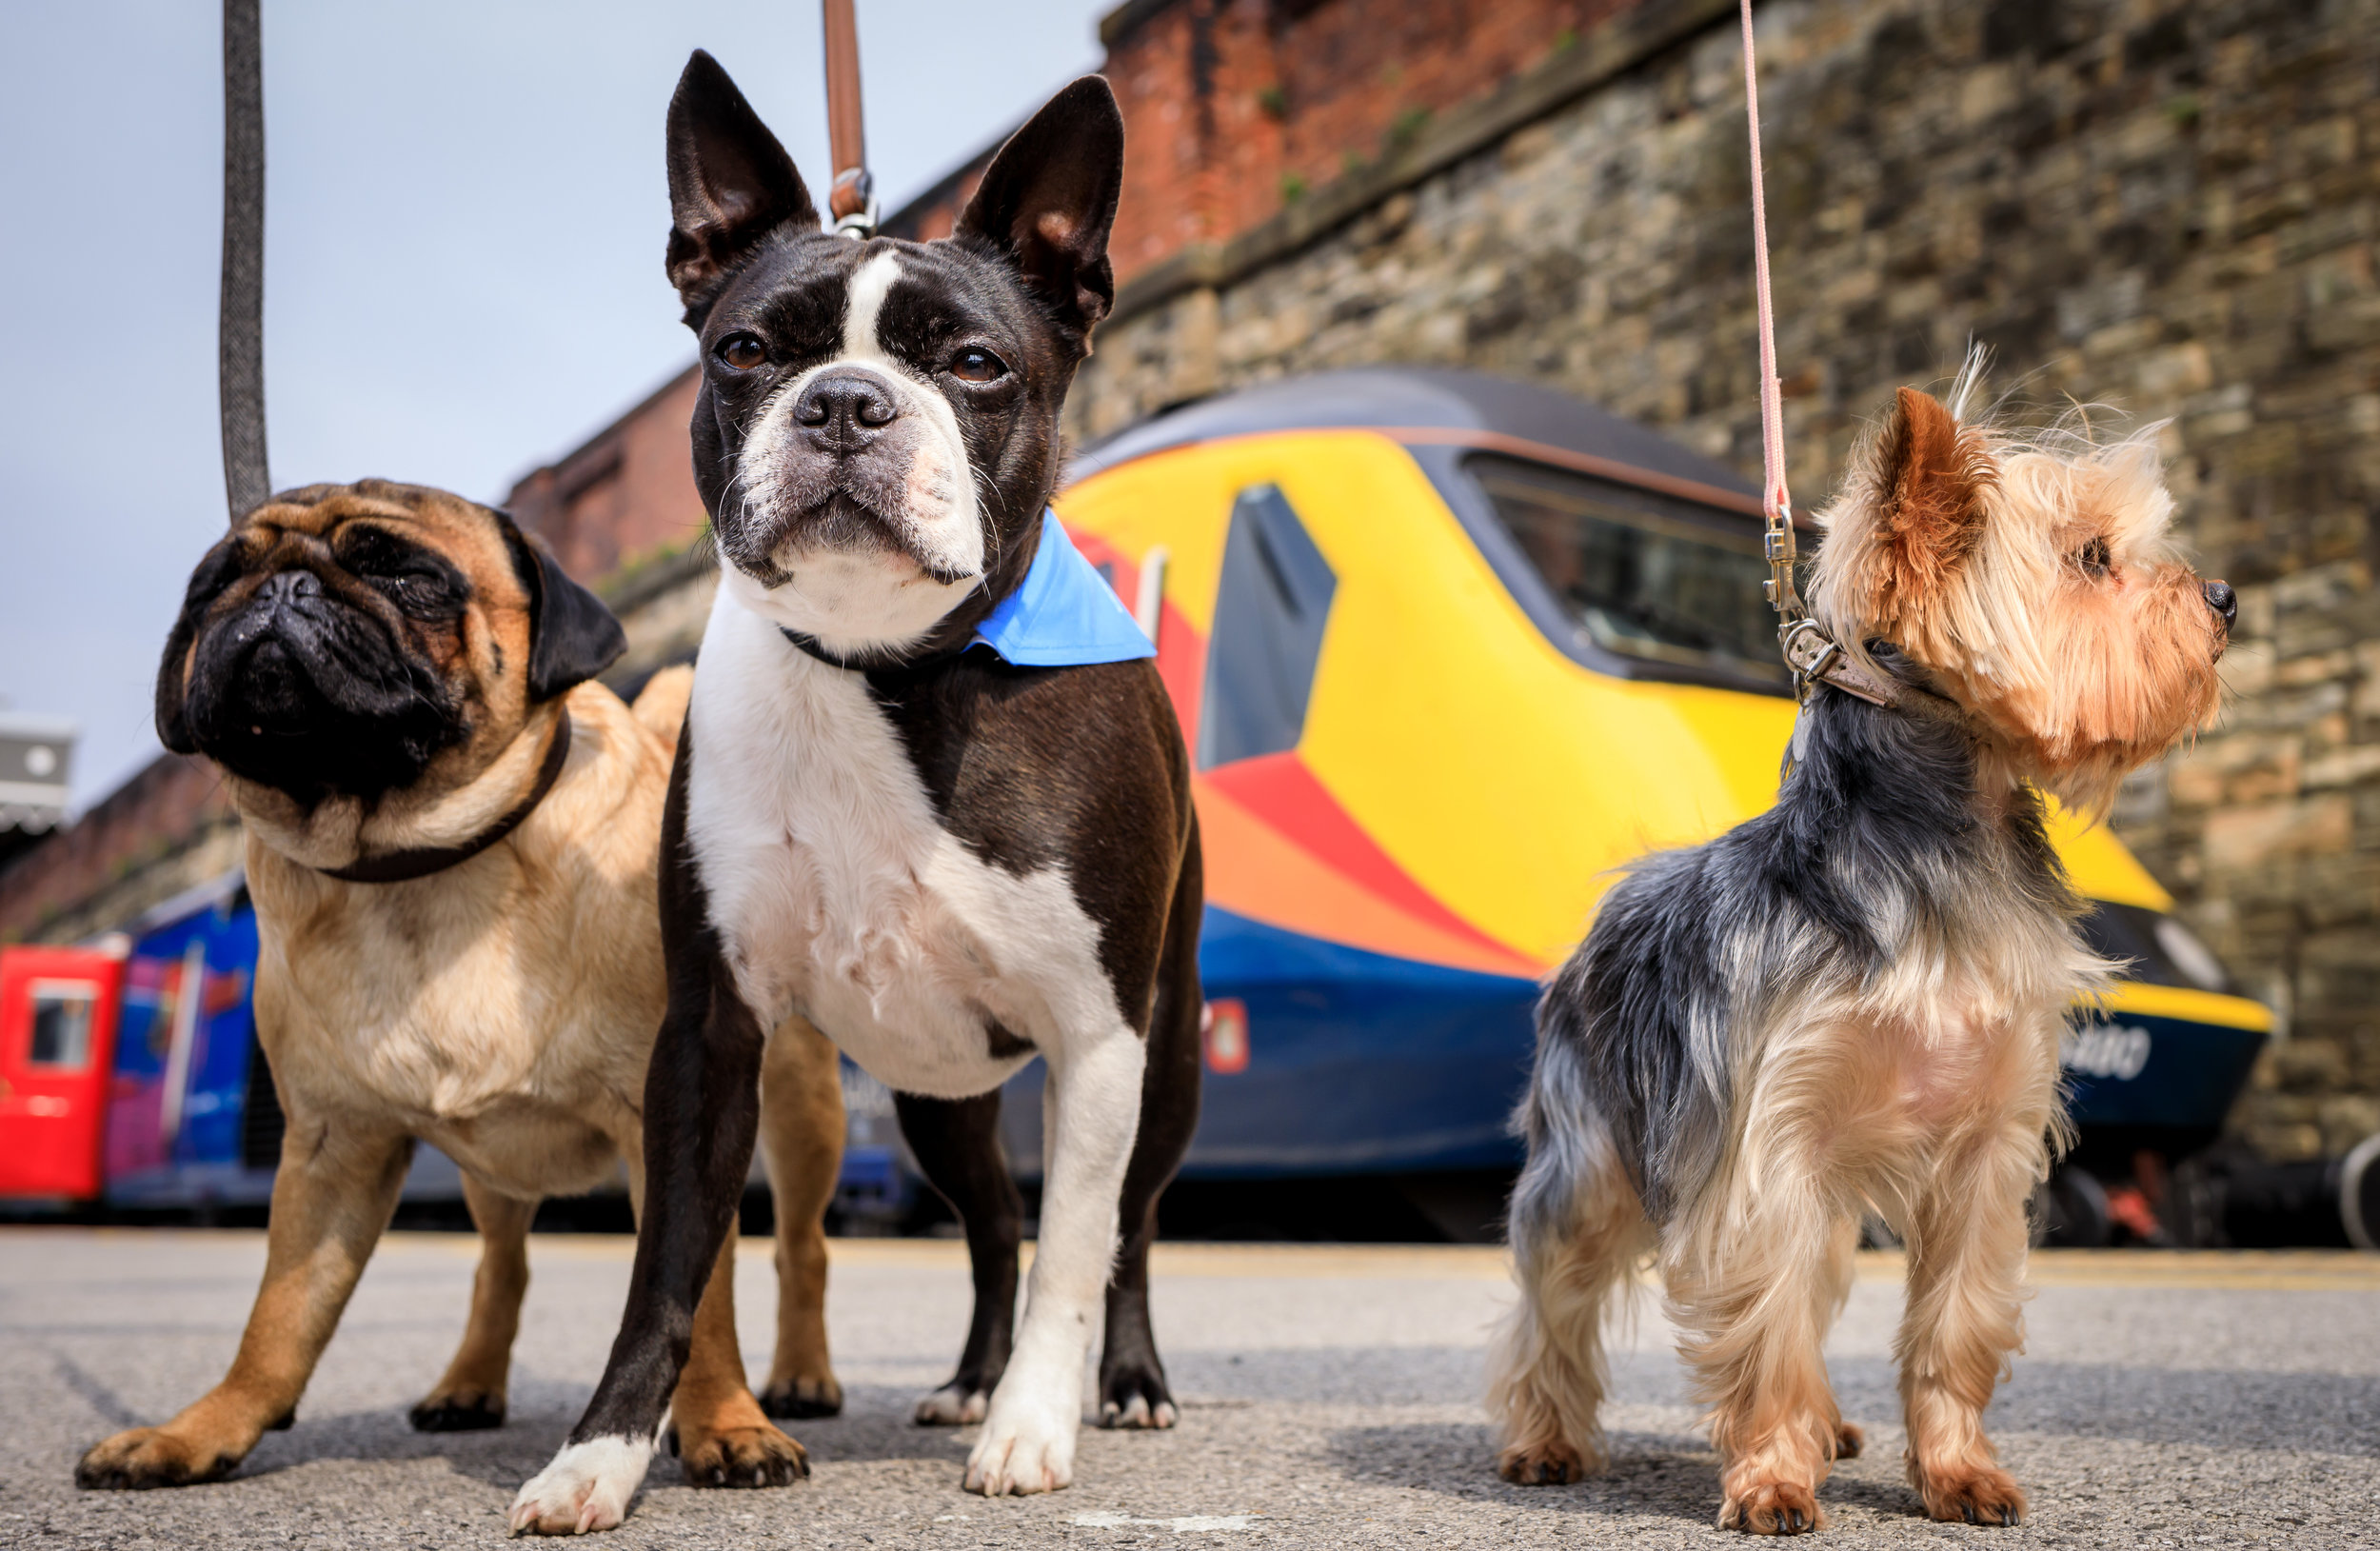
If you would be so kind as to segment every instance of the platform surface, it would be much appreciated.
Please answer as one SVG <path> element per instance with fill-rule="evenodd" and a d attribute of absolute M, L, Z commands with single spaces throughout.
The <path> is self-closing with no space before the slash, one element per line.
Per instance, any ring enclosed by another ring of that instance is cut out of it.
<path fill-rule="evenodd" d="M 1084 1432 L 1075 1487 L 1047 1497 L 987 1501 L 958 1490 L 970 1432 L 926 1431 L 906 1421 L 914 1396 L 946 1376 L 967 1317 L 963 1250 L 945 1241 L 837 1241 L 829 1322 L 848 1402 L 842 1418 L 794 1424 L 816 1466 L 807 1483 L 769 1492 L 691 1490 L 664 1456 L 624 1528 L 595 1539 L 600 1548 L 1254 1546 L 1713 1546 L 1743 1543 L 1715 1527 L 1716 1479 L 1658 1313 L 1649 1302 L 1615 1362 L 1615 1465 L 1606 1477 L 1571 1488 L 1517 1489 L 1496 1480 L 1479 1395 L 1488 1330 L 1512 1295 L 1498 1252 L 1457 1247 L 1162 1246 L 1154 1277 L 1157 1327 L 1185 1414 L 1167 1435 Z M 413 1435 L 403 1411 L 435 1379 L 460 1332 L 475 1249 L 468 1236 L 391 1235 L 366 1278 L 289 1432 L 270 1434 L 229 1481 L 163 1493 L 79 1494 L 69 1478 L 79 1449 L 117 1426 L 162 1420 L 213 1382 L 228 1360 L 264 1261 L 261 1233 L 0 1228 L 0 1547 L 494 1547 L 513 1488 L 550 1456 L 593 1387 L 622 1307 L 632 1244 L 625 1238 L 538 1237 L 506 1428 L 478 1435 Z M 1897 1261 L 1871 1255 L 1828 1350 L 1846 1413 L 1869 1429 L 1867 1457 L 1843 1464 L 1820 1494 L 1834 1522 L 1815 1546 L 2380 1546 L 2380 1256 L 2064 1254 L 2036 1257 L 2029 1347 L 1990 1417 L 2004 1455 L 2033 1494 L 2033 1515 L 2014 1531 L 1929 1524 L 1902 1480 L 1890 1343 L 1901 1299 Z M 754 1374 L 765 1372 L 774 1285 L 765 1242 L 745 1241 L 739 1271 L 740 1323 Z"/>

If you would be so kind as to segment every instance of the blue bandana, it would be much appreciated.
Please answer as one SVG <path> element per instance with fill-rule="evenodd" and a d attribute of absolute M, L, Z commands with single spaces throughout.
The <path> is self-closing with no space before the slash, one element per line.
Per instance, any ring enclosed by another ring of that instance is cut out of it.
<path fill-rule="evenodd" d="M 969 645 L 986 645 L 1006 662 L 1016 666 L 1064 666 L 1154 658 L 1157 650 L 1110 586 L 1074 546 L 1053 511 L 1045 511 L 1039 549 L 1021 583 L 981 623 Z"/>

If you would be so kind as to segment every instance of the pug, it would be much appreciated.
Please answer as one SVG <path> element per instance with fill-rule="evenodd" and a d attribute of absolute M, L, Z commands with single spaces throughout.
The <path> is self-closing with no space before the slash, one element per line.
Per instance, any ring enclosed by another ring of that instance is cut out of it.
<path fill-rule="evenodd" d="M 75 1472 L 83 1487 L 133 1488 L 200 1482 L 229 1473 L 268 1429 L 285 1427 L 394 1207 L 417 1140 L 454 1159 L 483 1246 L 465 1337 L 447 1371 L 410 1417 L 426 1432 L 498 1426 L 505 1416 L 509 1353 L 527 1276 L 526 1239 L 540 1198 L 592 1189 L 622 1164 L 641 1211 L 645 1068 L 666 1002 L 658 919 L 657 860 L 664 799 L 691 678 L 684 668 L 658 676 L 631 708 L 594 680 L 626 645 L 612 614 L 503 513 L 431 488 L 367 481 L 288 491 L 249 513 L 199 563 L 163 656 L 155 709 L 164 745 L 215 763 L 246 827 L 246 868 L 259 921 L 256 1026 L 288 1123 L 269 1207 L 268 1268 L 231 1369 L 220 1384 L 163 1425 L 123 1431 L 89 1449 Z M 834 1046 L 806 1025 L 780 1029 L 763 1088 L 765 1144 L 778 1210 L 781 1317 L 769 1410 L 820 1416 L 840 1408 L 823 1324 L 825 1256 L 821 1218 L 841 1164 L 842 1104 Z M 775 1426 L 746 1384 L 734 1328 L 731 1242 L 713 1262 L 670 1410 L 685 1477 L 704 1485 L 783 1484 L 807 1473 L 803 1449 Z"/>

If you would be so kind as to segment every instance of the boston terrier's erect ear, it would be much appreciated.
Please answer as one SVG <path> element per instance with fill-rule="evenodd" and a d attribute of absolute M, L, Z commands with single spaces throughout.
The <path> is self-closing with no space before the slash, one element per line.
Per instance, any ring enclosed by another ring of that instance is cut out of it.
<path fill-rule="evenodd" d="M 1123 123 L 1114 94 L 1102 77 L 1082 76 L 1062 89 L 1000 149 L 956 225 L 954 238 L 984 242 L 1010 259 L 1058 324 L 1081 346 L 1113 304 L 1115 283 L 1106 247 L 1119 205 L 1123 167 Z"/>
<path fill-rule="evenodd" d="M 671 100 L 667 117 L 666 156 L 673 222 L 666 256 L 667 274 L 686 307 L 686 322 L 697 328 L 726 277 L 764 235 L 783 225 L 813 231 L 821 227 L 817 209 L 788 153 L 761 120 L 723 68 L 706 51 L 692 53 Z"/>

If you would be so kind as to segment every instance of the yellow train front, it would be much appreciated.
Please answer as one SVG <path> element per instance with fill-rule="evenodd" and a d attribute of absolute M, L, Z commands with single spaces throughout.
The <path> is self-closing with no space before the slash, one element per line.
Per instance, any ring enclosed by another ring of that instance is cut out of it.
<path fill-rule="evenodd" d="M 1184 1173 L 1214 1178 L 1498 1169 L 1518 1161 L 1506 1123 L 1530 1060 L 1536 983 L 1580 938 L 1614 868 L 1649 849 L 1699 842 L 1772 803 L 1795 709 L 1763 596 L 1757 500 L 1740 477 L 1648 430 L 1546 389 L 1464 372 L 1381 368 L 1291 379 L 1169 412 L 1088 450 L 1057 507 L 1078 543 L 1151 630 L 1195 762 L 1209 899 L 1201 961 L 1209 1004 L 1205 1112 Z M 2212 1138 L 2271 1024 L 2265 1007 L 2230 993 L 2222 968 L 2169 913 L 2172 901 L 2110 832 L 2064 824 L 2057 838 L 2102 950 L 2132 966 L 2103 1012 L 2079 1019 L 2066 1054 L 2087 1147 L 2121 1173 L 2143 1148 L 2176 1157 Z"/>

